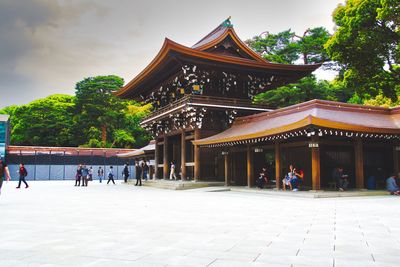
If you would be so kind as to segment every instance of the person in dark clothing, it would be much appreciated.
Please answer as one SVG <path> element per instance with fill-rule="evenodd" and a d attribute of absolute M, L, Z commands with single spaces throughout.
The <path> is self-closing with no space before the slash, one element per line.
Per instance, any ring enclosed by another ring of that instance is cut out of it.
<path fill-rule="evenodd" d="M 336 183 L 337 186 L 340 192 L 341 191 L 347 190 L 348 184 L 349 184 L 348 179 L 348 175 L 344 174 L 343 168 L 342 167 L 338 167 L 337 169 L 336 167 L 332 173 L 332 178 Z"/>
<path fill-rule="evenodd" d="M 135 186 L 139 185 L 140 187 L 142 184 L 142 168 L 139 164 L 138 161 L 135 166 L 136 176 L 136 182 Z"/>
<path fill-rule="evenodd" d="M 8 167 L 7 166 L 3 161 L 3 160 L 0 159 L 0 193 L 1 195 L 1 190 L 3 182 L 3 178 L 7 179 L 5 180 L 8 181 L 11 179 L 11 178 Z"/>
<path fill-rule="evenodd" d="M 80 164 L 77 169 L 76 173 L 75 182 L 75 186 L 80 186 L 80 182 L 82 175 L 82 165 Z"/>
<path fill-rule="evenodd" d="M 19 166 L 19 182 L 17 187 L 15 188 L 19 189 L 21 185 L 21 181 L 22 182 L 25 184 L 25 188 L 29 188 L 29 186 L 26 181 L 25 178 L 26 178 L 28 174 L 26 168 L 25 168 L 23 163 L 22 162 Z"/>
<path fill-rule="evenodd" d="M 260 173 L 258 178 L 256 182 L 258 188 L 263 189 L 264 187 L 268 182 L 267 173 L 267 169 L 264 167 Z"/>
<path fill-rule="evenodd" d="M 124 177 L 124 182 L 127 183 L 128 181 L 129 175 L 129 171 L 128 164 L 125 164 L 124 166 L 123 173 L 122 173 Z"/>
<path fill-rule="evenodd" d="M 113 167 L 114 166 L 110 166 L 110 168 L 108 174 L 108 178 L 109 178 L 107 182 L 108 185 L 111 180 L 115 186 L 114 176 Z"/>

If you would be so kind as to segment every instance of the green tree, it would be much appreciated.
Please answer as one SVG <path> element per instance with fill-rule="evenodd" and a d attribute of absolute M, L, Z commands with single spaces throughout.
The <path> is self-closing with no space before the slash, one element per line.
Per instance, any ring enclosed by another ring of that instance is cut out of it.
<path fill-rule="evenodd" d="M 112 75 L 107 76 L 99 76 L 86 78 L 76 84 L 75 119 L 76 124 L 75 133 L 77 144 L 83 144 L 88 142 L 91 138 L 88 138 L 89 130 L 93 127 L 101 130 L 101 140 L 103 143 L 112 142 L 112 137 L 114 130 L 122 126 L 121 125 L 124 119 L 124 115 L 123 111 L 127 104 L 122 100 L 114 96 L 111 92 L 119 90 L 122 87 L 124 82 L 122 78 Z"/>
<path fill-rule="evenodd" d="M 253 50 L 260 54 L 266 59 L 271 62 L 289 64 L 293 64 L 296 60 L 302 59 L 304 64 L 319 63 L 329 60 L 325 50 L 324 45 L 330 36 L 329 32 L 323 27 L 319 27 L 311 29 L 307 29 L 301 37 L 297 35 L 289 29 L 285 31 L 274 34 L 268 33 L 256 36 L 246 42 Z"/>
<path fill-rule="evenodd" d="M 300 103 L 314 99 L 321 99 L 335 101 L 341 101 L 346 102 L 351 97 L 353 93 L 343 86 L 341 82 L 337 81 L 329 82 L 324 80 L 319 82 L 314 75 L 313 75 L 300 79 L 298 83 L 289 84 L 272 90 L 267 91 L 258 95 L 254 99 L 254 103 L 261 103 L 273 108 L 279 108 Z"/>
<path fill-rule="evenodd" d="M 395 100 L 400 89 L 400 70 L 399 66 L 400 54 L 400 35 L 399 24 L 400 4 L 398 0 L 347 0 L 345 5 L 339 5 L 335 10 L 333 14 L 333 19 L 337 26 L 337 30 L 325 45 L 328 54 L 332 59 L 344 65 L 343 77 L 346 86 L 356 88 L 358 97 L 364 98 L 373 97 L 382 94 Z"/>
<path fill-rule="evenodd" d="M 28 104 L 20 106 L 13 106 L 3 109 L 2 112 L 7 113 L 11 115 L 11 144 L 16 145 L 32 145 L 55 146 L 68 146 L 71 144 L 72 136 L 74 97 L 67 95 L 58 95 L 52 95 L 46 98 L 33 101 Z"/>

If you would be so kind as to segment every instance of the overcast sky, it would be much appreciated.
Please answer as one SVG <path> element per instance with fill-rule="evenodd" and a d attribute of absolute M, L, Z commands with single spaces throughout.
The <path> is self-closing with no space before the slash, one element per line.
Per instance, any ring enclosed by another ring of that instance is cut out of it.
<path fill-rule="evenodd" d="M 160 49 L 165 37 L 190 47 L 229 16 L 239 37 L 245 40 L 266 31 L 276 33 L 290 28 L 300 35 L 309 27 L 324 26 L 333 33 L 332 12 L 337 5 L 344 2 L 340 0 L 253 0 L 242 1 L 188 0 L 163 1 L 105 0 L 82 1 L 74 0 L 52 0 L 0 0 L 0 108 L 9 105 L 27 103 L 35 99 L 58 93 L 74 94 L 74 86 L 76 82 L 90 76 L 114 74 L 123 77 L 127 83 L 151 61 Z"/>

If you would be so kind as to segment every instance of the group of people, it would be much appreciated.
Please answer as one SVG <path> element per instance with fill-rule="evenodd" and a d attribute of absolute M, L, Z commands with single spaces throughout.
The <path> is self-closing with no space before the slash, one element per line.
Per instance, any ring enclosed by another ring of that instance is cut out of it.
<path fill-rule="evenodd" d="M 93 177 L 94 173 L 93 167 L 91 165 L 88 169 L 85 164 L 79 164 L 76 171 L 75 180 L 75 186 L 88 186 L 88 181 L 93 181 Z M 108 172 L 108 179 L 107 183 L 108 185 L 111 181 L 114 185 L 115 184 L 114 177 L 114 173 L 113 166 L 110 166 Z M 97 172 L 98 179 L 101 184 L 104 179 L 104 169 L 100 166 L 99 165 Z M 129 177 L 129 173 L 128 171 L 128 175 Z"/>
<path fill-rule="evenodd" d="M 85 164 L 80 164 L 77 168 L 76 172 L 75 181 L 75 186 L 88 186 L 88 181 L 92 181 L 93 179 L 93 169 L 90 165 L 89 169 Z"/>
<path fill-rule="evenodd" d="M 148 179 L 148 177 L 150 168 L 148 164 L 144 161 L 140 163 L 138 162 L 137 161 L 135 165 L 136 181 L 135 186 L 141 186 L 142 184 L 142 180 L 143 178 L 146 182 Z"/>
<path fill-rule="evenodd" d="M 301 184 L 304 178 L 304 171 L 300 168 L 298 168 L 298 169 L 291 164 L 289 166 L 289 171 L 282 180 L 282 188 L 285 192 L 288 186 L 290 190 L 294 191 L 298 191 Z"/>
<path fill-rule="evenodd" d="M 294 164 L 290 164 L 289 167 L 289 171 L 284 177 L 282 180 L 282 190 L 286 190 L 288 186 L 288 188 L 293 191 L 298 191 L 300 186 L 301 185 L 304 178 L 304 171 L 300 168 L 296 169 L 293 165 Z M 259 175 L 258 179 L 256 179 L 256 186 L 261 189 L 265 187 L 268 183 L 269 181 L 267 168 L 263 167 Z"/>

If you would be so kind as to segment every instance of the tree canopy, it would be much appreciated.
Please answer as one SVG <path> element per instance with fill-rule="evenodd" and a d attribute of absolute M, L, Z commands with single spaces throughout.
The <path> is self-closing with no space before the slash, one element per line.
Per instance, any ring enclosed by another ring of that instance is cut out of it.
<path fill-rule="evenodd" d="M 330 36 L 329 32 L 323 27 L 319 27 L 311 29 L 307 29 L 301 37 L 297 35 L 289 29 L 275 34 L 267 32 L 258 36 L 256 36 L 246 42 L 252 49 L 263 56 L 267 60 L 271 62 L 289 64 L 294 63 L 301 58 L 304 64 L 319 63 L 329 60 L 324 48 L 324 45 Z"/>
<path fill-rule="evenodd" d="M 103 147 L 122 147 L 131 148 L 144 146 L 152 137 L 140 127 L 140 120 L 150 112 L 152 105 L 145 105 L 132 101 L 123 100 L 114 96 L 111 92 L 117 90 L 123 85 L 123 78 L 111 75 L 109 76 L 99 76 L 86 78 L 76 84 L 76 96 L 62 95 L 54 95 L 33 101 L 29 104 L 18 106 L 10 106 L 0 110 L 0 114 L 9 114 L 11 118 L 11 144 L 16 145 L 68 146 Z"/>
<path fill-rule="evenodd" d="M 333 19 L 337 26 L 337 30 L 325 45 L 328 54 L 332 59 L 337 61 L 343 65 L 343 76 L 346 86 L 354 88 L 361 98 L 367 98 L 376 96 L 382 94 L 395 100 L 400 90 L 400 68 L 399 64 L 400 56 L 400 29 L 399 31 L 400 4 L 398 0 L 347 0 L 345 5 L 339 5 L 335 10 L 333 14 Z"/>

